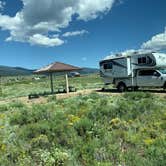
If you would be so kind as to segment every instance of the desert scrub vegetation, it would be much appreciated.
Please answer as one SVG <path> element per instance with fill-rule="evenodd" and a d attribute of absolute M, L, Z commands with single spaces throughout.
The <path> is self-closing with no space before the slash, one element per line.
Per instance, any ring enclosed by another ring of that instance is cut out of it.
<path fill-rule="evenodd" d="M 75 97 L 73 98 L 58 100 L 55 97 L 49 98 L 47 104 L 36 104 L 29 106 L 16 102 L 0 106 L 0 165 L 6 166 L 10 165 L 27 166 L 44 166 L 42 165 L 51 166 L 114 166 L 119 165 L 134 166 L 147 165 L 154 166 L 158 165 L 162 166 L 166 166 L 166 132 L 166 102 L 164 98 L 160 98 L 148 93 L 138 92 L 133 92 L 118 96 L 106 96 L 93 93 L 89 95 Z"/>

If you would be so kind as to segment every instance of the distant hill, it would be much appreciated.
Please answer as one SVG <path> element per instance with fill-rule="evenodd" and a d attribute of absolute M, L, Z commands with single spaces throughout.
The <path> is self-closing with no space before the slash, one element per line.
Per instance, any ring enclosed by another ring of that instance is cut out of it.
<path fill-rule="evenodd" d="M 0 75 L 3 76 L 9 76 L 24 75 L 31 75 L 33 72 L 33 70 L 31 70 L 19 67 L 12 67 L 4 66 L 0 66 Z"/>
<path fill-rule="evenodd" d="M 0 65 L 0 76 L 10 76 L 25 75 L 30 75 L 32 74 L 34 70 L 27 69 L 19 67 L 15 67 L 3 66 Z M 99 71 L 99 69 L 93 68 L 84 68 L 80 71 L 78 72 L 81 74 L 87 74 L 98 73 Z"/>

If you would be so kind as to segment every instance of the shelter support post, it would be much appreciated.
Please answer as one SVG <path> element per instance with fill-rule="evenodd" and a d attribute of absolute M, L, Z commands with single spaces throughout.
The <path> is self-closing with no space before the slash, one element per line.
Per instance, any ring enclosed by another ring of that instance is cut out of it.
<path fill-rule="evenodd" d="M 66 93 L 69 93 L 69 84 L 68 79 L 68 75 L 67 74 L 65 75 L 66 81 Z"/>
<path fill-rule="evenodd" d="M 132 90 L 134 90 L 134 74 L 132 70 Z"/>
<path fill-rule="evenodd" d="M 0 76 L 0 94 L 2 94 L 2 76 Z"/>
<path fill-rule="evenodd" d="M 50 83 L 51 89 L 51 93 L 54 93 L 53 82 L 53 73 L 50 73 Z"/>

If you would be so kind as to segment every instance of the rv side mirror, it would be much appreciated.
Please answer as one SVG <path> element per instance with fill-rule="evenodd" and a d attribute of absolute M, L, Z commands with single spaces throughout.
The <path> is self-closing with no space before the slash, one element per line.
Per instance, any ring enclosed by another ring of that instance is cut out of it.
<path fill-rule="evenodd" d="M 159 73 L 155 71 L 154 74 L 155 75 L 153 76 L 160 77 L 160 74 Z"/>

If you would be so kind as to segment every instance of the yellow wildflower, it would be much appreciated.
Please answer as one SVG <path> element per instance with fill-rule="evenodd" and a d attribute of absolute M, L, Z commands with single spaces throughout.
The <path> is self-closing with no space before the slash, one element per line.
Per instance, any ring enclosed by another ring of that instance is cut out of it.
<path fill-rule="evenodd" d="M 3 143 L 0 147 L 1 152 L 2 151 L 5 151 L 6 149 L 6 145 L 4 144 Z"/>
<path fill-rule="evenodd" d="M 121 121 L 120 120 L 119 118 L 116 118 L 111 120 L 111 124 L 117 124 Z"/>
<path fill-rule="evenodd" d="M 79 121 L 80 119 L 78 116 L 70 115 L 69 114 L 68 118 L 70 122 L 71 123 L 75 123 Z"/>
<path fill-rule="evenodd" d="M 145 139 L 144 141 L 145 145 L 149 145 L 153 144 L 155 140 L 153 139 L 147 138 L 149 139 Z"/>
<path fill-rule="evenodd" d="M 0 113 L 2 114 L 0 114 L 0 119 L 4 119 L 5 118 L 5 114 Z"/>
<path fill-rule="evenodd" d="M 5 126 L 0 126 L 0 129 L 3 129 L 4 127 Z"/>
<path fill-rule="evenodd" d="M 128 123 L 131 124 L 134 122 L 131 120 L 129 120 Z"/>

